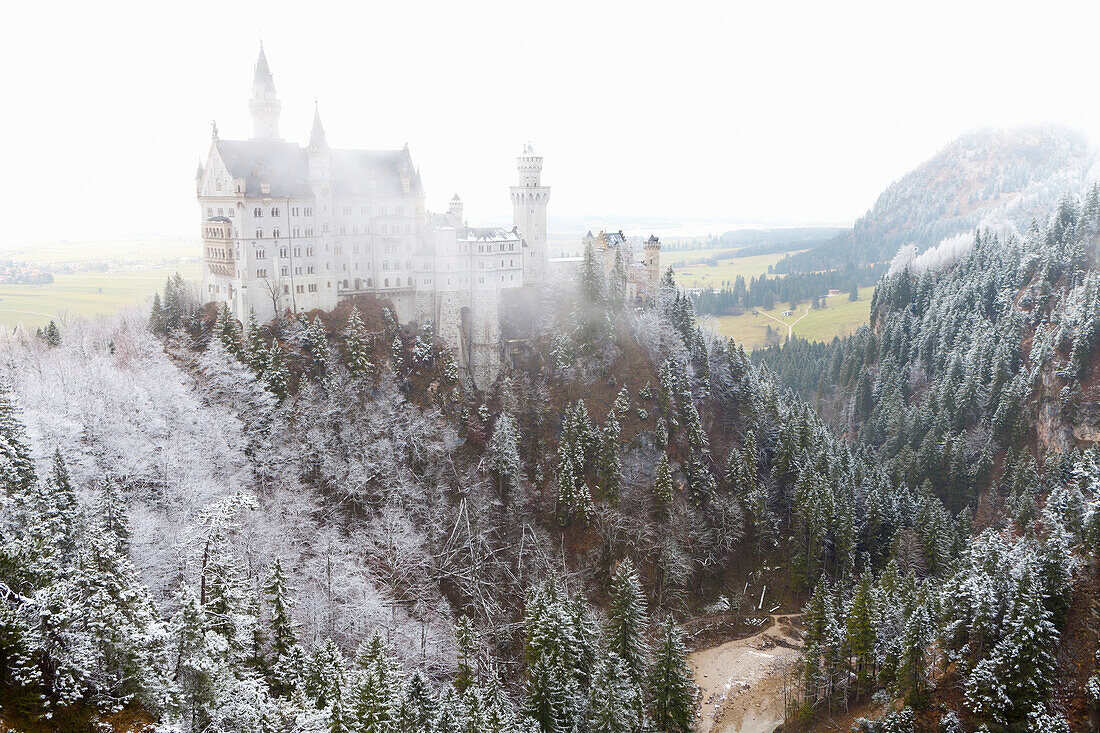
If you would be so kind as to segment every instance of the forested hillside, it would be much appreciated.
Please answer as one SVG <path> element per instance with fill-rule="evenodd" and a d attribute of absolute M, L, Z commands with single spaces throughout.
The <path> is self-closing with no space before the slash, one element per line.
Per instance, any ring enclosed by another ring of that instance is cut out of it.
<path fill-rule="evenodd" d="M 1095 569 L 1100 480 L 1096 399 L 1100 280 L 1097 258 L 1100 235 L 1100 190 L 1093 188 L 1081 201 L 1067 196 L 1045 221 L 1023 236 L 980 230 L 955 264 L 915 272 L 907 266 L 882 280 L 875 295 L 870 326 L 826 346 L 798 341 L 754 353 L 754 360 L 775 371 L 783 383 L 814 403 L 830 423 L 892 478 L 942 502 L 954 515 L 958 541 L 916 548 L 896 539 L 888 562 L 879 573 L 822 579 L 807 606 L 808 649 L 803 673 L 802 716 L 806 721 L 877 689 L 907 706 L 868 730 L 992 730 L 1090 730 L 1095 718 L 1092 674 L 1097 640 Z"/>
<path fill-rule="evenodd" d="M 865 714 L 864 730 L 1085 730 L 1094 713 L 1096 549 L 1100 537 L 1096 338 L 1100 332 L 1100 188 L 1078 201 L 1070 197 L 1024 237 L 992 229 L 923 261 L 903 256 L 875 292 L 871 327 L 824 347 L 795 342 L 753 355 L 703 330 L 669 269 L 653 302 L 626 303 L 624 280 L 607 278 L 591 251 L 576 285 L 515 291 L 506 307 L 507 368 L 487 393 L 466 388 L 451 352 L 435 340 L 430 322 L 399 327 L 387 303 L 369 298 L 345 302 L 337 310 L 259 325 L 196 304 L 181 280 L 170 281 L 149 311 L 96 322 L 75 321 L 41 337 L 18 331 L 3 338 L 5 387 L 0 394 L 0 710 L 7 725 L 24 730 L 367 731 L 689 731 L 697 709 L 684 632 L 701 620 L 734 619 L 762 604 L 743 596 L 750 582 L 787 611 L 802 609 L 803 661 L 787 687 L 790 727 L 830 726 L 830 718 Z"/>
<path fill-rule="evenodd" d="M 1043 221 L 1065 191 L 1082 190 L 1087 182 L 1095 181 L 1096 158 L 1085 137 L 1076 131 L 1054 127 L 975 131 L 958 138 L 927 161 L 888 187 L 852 229 L 841 233 L 822 246 L 786 258 L 776 265 L 776 273 L 812 272 L 888 262 L 902 245 L 913 244 L 921 252 L 941 241 L 986 224 L 1011 225 L 1025 232 L 1033 220 Z"/>

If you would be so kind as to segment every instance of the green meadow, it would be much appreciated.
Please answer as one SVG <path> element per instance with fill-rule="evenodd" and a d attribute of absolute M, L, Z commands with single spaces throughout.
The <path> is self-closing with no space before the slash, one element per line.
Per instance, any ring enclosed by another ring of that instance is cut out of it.
<path fill-rule="evenodd" d="M 30 329 L 46 325 L 52 318 L 61 321 L 71 317 L 90 317 L 112 314 L 120 308 L 143 302 L 163 287 L 166 279 L 178 272 L 187 279 L 198 280 L 201 275 L 201 266 L 195 262 L 171 266 L 98 273 L 56 274 L 54 283 L 40 285 L 0 284 L 0 324 L 11 327 L 19 323 Z"/>
<path fill-rule="evenodd" d="M 769 311 L 748 312 L 735 316 L 722 316 L 716 318 L 718 329 L 722 335 L 733 338 L 750 350 L 767 345 L 768 325 L 783 341 L 787 337 L 788 325 L 793 324 L 792 331 L 793 335 L 812 341 L 830 341 L 836 336 L 849 335 L 869 320 L 871 298 L 875 287 L 860 288 L 858 301 L 849 301 L 847 292 L 826 299 L 824 308 L 812 309 L 807 313 L 808 303 L 801 304 L 790 317 L 781 315 L 789 307 L 785 304 Z"/>

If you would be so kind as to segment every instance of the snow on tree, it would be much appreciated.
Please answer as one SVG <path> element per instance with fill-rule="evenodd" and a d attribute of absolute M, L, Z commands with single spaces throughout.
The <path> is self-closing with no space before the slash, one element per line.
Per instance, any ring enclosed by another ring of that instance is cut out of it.
<path fill-rule="evenodd" d="M 664 733 L 690 733 L 695 717 L 695 707 L 696 687 L 687 664 L 687 654 L 682 631 L 669 616 L 661 627 L 647 679 L 648 708 L 653 729 Z"/>
<path fill-rule="evenodd" d="M 488 445 L 489 465 L 500 495 L 505 501 L 518 486 L 522 464 L 519 452 L 519 433 L 515 420 L 508 411 L 501 413 L 496 422 Z"/>

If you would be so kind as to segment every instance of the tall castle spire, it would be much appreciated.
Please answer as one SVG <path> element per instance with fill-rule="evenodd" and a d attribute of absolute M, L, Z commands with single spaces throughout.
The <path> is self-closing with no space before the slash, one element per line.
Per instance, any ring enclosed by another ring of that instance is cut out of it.
<path fill-rule="evenodd" d="M 319 111 L 319 104 L 315 98 L 315 112 L 309 144 L 309 149 L 314 150 L 319 150 L 328 149 L 327 140 L 320 116 Z"/>
<path fill-rule="evenodd" d="M 261 41 L 259 54 L 255 67 L 249 107 L 253 120 L 253 139 L 279 140 L 279 119 L 281 111 L 281 102 L 278 100 L 272 74 Z"/>

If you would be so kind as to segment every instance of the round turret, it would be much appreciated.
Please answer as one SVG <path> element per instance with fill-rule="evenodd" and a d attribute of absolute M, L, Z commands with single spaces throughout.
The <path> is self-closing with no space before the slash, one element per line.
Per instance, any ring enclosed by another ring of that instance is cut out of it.
<path fill-rule="evenodd" d="M 543 158 L 535 153 L 534 148 L 528 142 L 523 148 L 521 155 L 517 157 L 517 169 L 519 173 L 519 185 L 526 186 L 536 187 L 540 185 L 540 176 L 543 164 Z"/>

